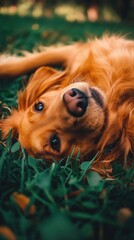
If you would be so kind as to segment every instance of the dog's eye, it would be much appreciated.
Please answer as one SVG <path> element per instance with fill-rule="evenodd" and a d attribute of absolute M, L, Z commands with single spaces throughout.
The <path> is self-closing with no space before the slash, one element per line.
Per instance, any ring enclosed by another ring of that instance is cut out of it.
<path fill-rule="evenodd" d="M 58 152 L 60 152 L 60 144 L 61 146 L 60 140 L 56 134 L 55 134 L 51 137 L 50 141 L 50 145 L 52 149 Z"/>
<path fill-rule="evenodd" d="M 40 112 L 41 111 L 44 109 L 44 104 L 41 102 L 37 102 L 39 103 L 35 103 L 34 108 L 35 110 Z"/>

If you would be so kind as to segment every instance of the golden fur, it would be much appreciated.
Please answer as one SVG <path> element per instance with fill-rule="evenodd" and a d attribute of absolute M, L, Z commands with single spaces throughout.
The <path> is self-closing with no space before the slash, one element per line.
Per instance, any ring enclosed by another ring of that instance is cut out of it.
<path fill-rule="evenodd" d="M 95 39 L 86 43 L 78 43 L 71 45 L 52 48 L 47 48 L 43 52 L 30 54 L 23 57 L 1 57 L 0 66 L 0 79 L 15 77 L 20 75 L 37 69 L 31 78 L 27 86 L 23 91 L 19 93 L 17 110 L 13 110 L 11 116 L 4 120 L 2 120 L 0 125 L 3 133 L 3 138 L 6 138 L 8 133 L 11 128 L 13 129 L 13 135 L 18 137 L 21 144 L 27 151 L 31 155 L 51 161 L 53 159 L 59 160 L 66 157 L 73 152 L 73 158 L 80 152 L 80 160 L 91 160 L 94 155 L 99 151 L 99 155 L 93 165 L 93 169 L 106 176 L 111 170 L 111 162 L 118 159 L 126 166 L 129 166 L 128 156 L 134 156 L 134 41 L 124 39 L 126 38 L 115 36 L 105 36 L 101 39 Z M 54 64 L 64 65 L 64 69 L 60 71 L 47 66 Z M 82 95 L 79 96 L 80 92 L 84 93 L 86 100 L 80 100 Z M 87 104 L 86 108 L 81 104 Z M 40 111 L 37 107 L 41 107 Z"/>

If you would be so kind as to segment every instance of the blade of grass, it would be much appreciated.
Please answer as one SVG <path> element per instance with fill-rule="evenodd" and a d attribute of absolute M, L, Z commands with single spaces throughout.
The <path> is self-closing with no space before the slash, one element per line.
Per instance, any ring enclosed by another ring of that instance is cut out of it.
<path fill-rule="evenodd" d="M 85 175 L 88 169 L 89 170 L 90 169 L 92 165 L 99 153 L 98 151 L 96 154 L 90 162 L 89 161 L 85 169 L 80 177 L 78 181 L 80 182 L 83 178 Z M 83 161 L 83 163 L 84 163 L 84 162 Z"/>
<path fill-rule="evenodd" d="M 22 160 L 21 167 L 21 175 L 20 188 L 21 193 L 22 192 L 24 188 L 24 182 L 25 176 L 24 178 L 25 174 L 25 169 L 24 171 L 25 164 L 26 154 L 24 149 L 22 147 L 22 151 L 23 155 L 21 162 Z"/>

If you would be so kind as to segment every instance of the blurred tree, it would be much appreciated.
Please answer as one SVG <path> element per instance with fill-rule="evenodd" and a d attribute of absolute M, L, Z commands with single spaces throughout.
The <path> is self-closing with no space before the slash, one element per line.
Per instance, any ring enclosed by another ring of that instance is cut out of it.
<path fill-rule="evenodd" d="M 120 15 L 122 20 L 127 20 L 129 16 L 129 11 L 131 6 L 132 7 L 134 3 L 134 1 L 132 0 L 126 0 L 120 1 L 122 0 L 118 1 L 115 2 L 119 3 L 117 5 L 117 9 L 119 13 L 119 15 Z"/>

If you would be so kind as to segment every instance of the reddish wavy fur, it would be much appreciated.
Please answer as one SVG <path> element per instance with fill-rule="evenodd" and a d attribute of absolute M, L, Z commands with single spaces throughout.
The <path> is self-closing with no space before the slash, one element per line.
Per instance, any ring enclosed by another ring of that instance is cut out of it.
<path fill-rule="evenodd" d="M 95 39 L 86 43 L 77 43 L 72 45 L 57 47 L 50 47 L 39 53 L 29 54 L 23 57 L 1 57 L 0 68 L 0 78 L 6 78 L 15 77 L 39 68 L 32 76 L 27 86 L 23 91 L 19 93 L 18 106 L 18 110 L 13 110 L 11 116 L 4 120 L 2 120 L 0 125 L 3 133 L 3 138 L 6 138 L 8 133 L 11 128 L 13 129 L 13 135 L 18 137 L 19 141 L 29 154 L 39 157 L 44 158 L 48 161 L 52 161 L 52 157 L 58 160 L 65 157 L 73 151 L 74 158 L 80 151 L 81 155 L 81 161 L 85 160 L 89 160 L 99 151 L 99 155 L 93 165 L 93 169 L 104 175 L 108 175 L 111 171 L 111 162 L 118 159 L 127 167 L 129 164 L 129 155 L 134 156 L 134 42 L 118 36 L 105 36 L 101 39 Z M 73 94 L 78 96 L 81 92 L 85 95 L 86 107 L 81 103 L 77 104 L 79 97 L 73 98 Z M 50 67 L 45 67 L 54 64 L 64 65 L 64 70 L 60 71 Z M 37 108 L 37 103 L 41 104 L 41 108 L 39 112 Z M 78 116 L 78 111 L 80 111 L 80 116 Z"/>

